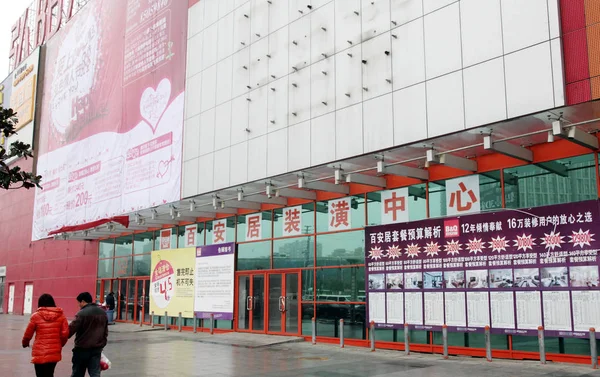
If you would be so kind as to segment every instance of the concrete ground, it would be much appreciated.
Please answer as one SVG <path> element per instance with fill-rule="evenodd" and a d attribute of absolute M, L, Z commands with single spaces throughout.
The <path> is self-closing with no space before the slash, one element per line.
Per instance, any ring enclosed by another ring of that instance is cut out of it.
<path fill-rule="evenodd" d="M 588 366 L 565 364 L 554 364 L 540 365 L 536 362 L 494 360 L 491 364 L 482 359 L 466 358 L 451 358 L 445 361 L 438 355 L 413 354 L 405 357 L 401 352 L 378 350 L 372 354 L 368 349 L 347 347 L 342 349 L 332 345 L 312 345 L 294 338 L 271 337 L 242 334 L 214 335 L 156 331 L 139 331 L 139 326 L 118 324 L 110 327 L 109 344 L 105 351 L 114 367 L 104 375 L 119 377 L 239 376 L 256 376 L 359 377 L 376 376 L 380 377 L 407 376 L 413 377 L 462 376 L 526 377 L 541 376 L 571 377 L 578 376 L 600 376 L 600 371 L 593 370 Z M 23 349 L 20 344 L 27 318 L 16 316 L 0 315 L 0 327 L 2 331 L 0 338 L 0 377 L 22 377 L 35 375 L 30 360 L 30 349 Z M 63 360 L 57 367 L 56 376 L 70 376 L 71 340 L 63 351 Z"/>

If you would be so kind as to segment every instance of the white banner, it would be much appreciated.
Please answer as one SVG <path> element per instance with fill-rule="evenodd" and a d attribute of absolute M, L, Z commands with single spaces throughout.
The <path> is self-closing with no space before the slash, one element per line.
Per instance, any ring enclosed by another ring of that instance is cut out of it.
<path fill-rule="evenodd" d="M 257 214 L 246 215 L 245 219 L 246 221 L 246 241 L 254 241 L 262 239 L 262 235 L 261 231 L 262 229 L 261 225 L 262 221 L 262 213 L 255 213 Z"/>
<path fill-rule="evenodd" d="M 446 207 L 448 216 L 457 216 L 472 213 L 480 212 L 481 208 L 480 198 L 480 184 L 479 175 L 473 175 L 452 179 L 446 181 Z"/>
<path fill-rule="evenodd" d="M 330 200 L 328 203 L 328 209 L 329 231 L 333 231 L 351 229 L 351 203 L 352 197 L 347 197 L 345 198 Z"/>
<path fill-rule="evenodd" d="M 294 207 L 283 208 L 282 236 L 294 236 L 302 234 L 302 206 L 294 206 Z"/>
<path fill-rule="evenodd" d="M 187 225 L 185 228 L 185 243 L 184 247 L 192 247 L 197 245 L 197 228 L 198 230 L 197 224 L 192 224 L 194 225 Z"/>
<path fill-rule="evenodd" d="M 212 223 L 213 228 L 212 231 L 212 244 L 216 244 L 223 243 L 227 242 L 227 221 L 226 219 L 222 219 L 220 220 L 214 220 Z"/>
<path fill-rule="evenodd" d="M 196 278 L 194 307 L 195 315 L 199 318 L 209 318 L 213 315 L 214 319 L 229 320 L 233 320 L 234 302 L 234 285 L 235 243 L 229 243 L 222 245 L 214 245 L 199 247 L 196 250 Z"/>
<path fill-rule="evenodd" d="M 381 214 L 382 220 L 381 224 L 386 224 L 408 222 L 409 220 L 408 200 L 409 198 L 408 187 L 384 191 L 381 192 Z"/>

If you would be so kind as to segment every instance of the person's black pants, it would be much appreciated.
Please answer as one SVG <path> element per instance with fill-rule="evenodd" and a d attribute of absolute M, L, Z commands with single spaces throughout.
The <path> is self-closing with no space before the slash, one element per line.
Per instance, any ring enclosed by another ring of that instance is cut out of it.
<path fill-rule="evenodd" d="M 71 377 L 85 377 L 86 369 L 90 377 L 101 377 L 101 370 L 100 363 L 102 350 L 94 349 L 95 350 L 76 349 L 73 350 L 72 367 L 72 373 Z"/>
<path fill-rule="evenodd" d="M 54 363 L 34 364 L 36 375 L 36 377 L 54 377 L 54 372 L 57 364 L 55 361 Z"/>

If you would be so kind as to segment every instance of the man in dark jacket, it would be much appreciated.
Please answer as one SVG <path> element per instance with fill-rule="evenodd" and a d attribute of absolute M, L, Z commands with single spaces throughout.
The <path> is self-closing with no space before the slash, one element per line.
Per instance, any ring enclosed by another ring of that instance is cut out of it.
<path fill-rule="evenodd" d="M 114 312 L 115 306 L 115 301 L 114 294 L 115 293 L 111 292 L 106 296 L 106 298 L 105 302 L 109 310 L 113 310 Z"/>
<path fill-rule="evenodd" d="M 73 364 L 71 377 L 84 377 L 87 369 L 90 377 L 100 377 L 101 370 L 100 365 L 101 355 L 103 348 L 107 345 L 108 329 L 108 323 L 106 314 L 103 309 L 94 304 L 91 293 L 85 292 L 77 295 L 77 300 L 81 309 L 76 315 L 75 319 L 69 326 L 69 338 L 75 335 L 75 344 L 72 361 Z"/>

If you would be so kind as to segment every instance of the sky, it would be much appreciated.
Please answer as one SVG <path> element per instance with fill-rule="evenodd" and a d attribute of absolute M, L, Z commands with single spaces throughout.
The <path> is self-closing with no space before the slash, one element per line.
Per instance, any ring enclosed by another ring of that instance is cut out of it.
<path fill-rule="evenodd" d="M 1 81 L 8 76 L 9 62 L 8 56 L 9 56 L 11 29 L 14 24 L 33 0 L 1 0 L 0 11 L 0 81 Z"/>

